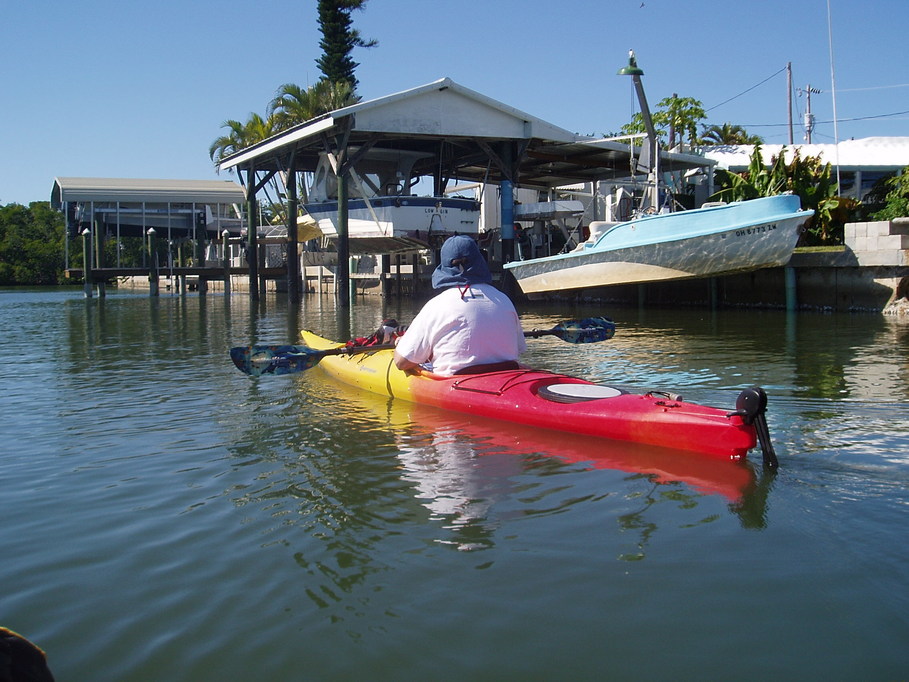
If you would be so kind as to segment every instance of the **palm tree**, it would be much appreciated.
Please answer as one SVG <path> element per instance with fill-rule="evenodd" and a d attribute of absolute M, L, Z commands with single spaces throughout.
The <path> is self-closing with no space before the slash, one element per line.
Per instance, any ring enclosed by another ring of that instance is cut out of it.
<path fill-rule="evenodd" d="M 333 82 L 323 79 L 318 82 L 313 88 L 317 101 L 319 109 L 319 115 L 348 106 L 359 102 L 361 98 L 356 94 L 353 86 L 348 81 L 341 81 Z"/>
<path fill-rule="evenodd" d="M 268 114 L 273 116 L 278 130 L 284 130 L 304 121 L 317 117 L 317 108 L 312 87 L 304 89 L 294 83 L 285 83 L 277 91 L 275 97 L 268 105 Z"/>
<path fill-rule="evenodd" d="M 209 152 L 210 158 L 218 165 L 222 159 L 230 155 L 268 138 L 276 132 L 275 118 L 271 116 L 264 119 L 258 114 L 252 113 L 245 124 L 235 120 L 226 120 L 220 127 L 229 129 L 228 133 L 219 137 L 210 145 Z"/>
<path fill-rule="evenodd" d="M 310 120 L 330 111 L 336 110 L 357 102 L 359 99 L 353 92 L 350 84 L 345 81 L 333 83 L 323 79 L 306 89 L 292 83 L 286 83 L 279 88 L 274 99 L 268 104 L 268 114 L 273 116 L 277 130 L 283 130 L 303 122 Z"/>
<path fill-rule="evenodd" d="M 276 133 L 276 123 L 273 116 L 269 116 L 265 118 L 256 113 L 252 113 L 246 123 L 244 129 L 246 139 L 247 147 L 267 139 Z"/>
<path fill-rule="evenodd" d="M 252 112 L 245 123 L 229 119 L 221 125 L 229 131 L 217 138 L 210 146 L 208 154 L 217 167 L 225 158 L 293 126 L 313 119 L 325 113 L 356 103 L 359 99 L 355 94 L 351 85 L 345 81 L 333 83 L 324 79 L 305 89 L 292 83 L 286 83 L 279 88 L 274 98 L 268 105 L 266 118 Z M 286 178 L 284 173 L 280 173 L 269 181 L 277 198 L 281 196 Z M 269 198 L 270 210 L 283 221 L 284 205 Z M 305 199 L 307 194 L 305 178 L 300 175 L 298 195 Z"/>
<path fill-rule="evenodd" d="M 222 159 L 238 151 L 244 147 L 243 140 L 243 130 L 244 126 L 241 122 L 231 119 L 221 123 L 221 128 L 225 128 L 230 129 L 228 133 L 220 136 L 210 145 L 209 152 L 209 156 L 217 167 Z"/>
<path fill-rule="evenodd" d="M 753 145 L 762 144 L 763 140 L 760 136 L 749 134 L 742 126 L 729 123 L 724 123 L 721 125 L 715 125 L 705 126 L 699 141 L 701 144 L 712 145 Z"/>

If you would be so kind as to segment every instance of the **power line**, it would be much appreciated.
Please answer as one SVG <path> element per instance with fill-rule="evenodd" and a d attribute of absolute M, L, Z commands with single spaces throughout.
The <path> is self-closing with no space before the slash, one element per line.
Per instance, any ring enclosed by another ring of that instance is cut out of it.
<path fill-rule="evenodd" d="M 867 87 L 860 88 L 840 89 L 839 92 L 854 92 L 876 90 L 888 89 L 905 87 L 909 87 L 909 83 L 905 83 L 903 84 L 899 84 L 879 86 Z"/>
<path fill-rule="evenodd" d="M 763 80 L 740 93 L 724 101 L 705 110 L 705 113 L 721 106 L 738 98 L 756 88 L 760 86 L 786 70 L 786 67 L 783 68 Z"/>
<path fill-rule="evenodd" d="M 909 114 L 909 110 L 897 112 L 870 116 L 847 118 L 840 118 L 836 120 L 839 122 L 851 122 L 884 118 L 900 116 Z M 764 127 L 777 127 L 788 126 L 788 123 L 780 123 L 776 124 L 742 124 L 743 127 L 751 128 Z M 817 123 L 828 124 L 835 122 L 832 120 L 827 120 L 825 121 L 817 121 Z"/>

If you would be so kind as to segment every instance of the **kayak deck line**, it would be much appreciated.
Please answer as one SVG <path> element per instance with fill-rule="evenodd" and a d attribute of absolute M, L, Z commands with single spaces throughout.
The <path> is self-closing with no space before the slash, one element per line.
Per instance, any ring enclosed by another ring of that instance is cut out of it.
<path fill-rule="evenodd" d="M 520 369 L 518 370 L 503 370 L 495 372 L 465 376 L 452 382 L 452 390 L 470 391 L 500 396 L 522 384 L 540 380 L 540 375 L 548 375 L 554 377 L 555 381 L 561 382 L 565 377 L 543 370 Z M 505 381 L 497 388 L 489 388 L 468 386 L 467 383 L 480 383 L 484 378 L 503 375 Z"/>

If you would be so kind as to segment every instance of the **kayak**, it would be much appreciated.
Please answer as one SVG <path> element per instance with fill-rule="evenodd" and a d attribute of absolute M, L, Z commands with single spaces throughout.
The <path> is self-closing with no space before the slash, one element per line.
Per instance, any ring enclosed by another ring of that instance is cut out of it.
<path fill-rule="evenodd" d="M 746 409 L 728 410 L 687 402 L 672 394 L 653 391 L 636 393 L 566 375 L 526 368 L 444 377 L 425 371 L 412 375 L 397 369 L 393 362 L 393 349 L 351 354 L 325 355 L 318 364 L 326 374 L 341 382 L 373 393 L 456 412 L 591 437 L 630 442 L 695 452 L 718 459 L 737 460 L 744 458 L 757 443 L 758 433 Z M 345 346 L 304 329 L 301 333 L 303 344 L 319 352 Z M 752 402 L 750 393 L 744 402 Z"/>

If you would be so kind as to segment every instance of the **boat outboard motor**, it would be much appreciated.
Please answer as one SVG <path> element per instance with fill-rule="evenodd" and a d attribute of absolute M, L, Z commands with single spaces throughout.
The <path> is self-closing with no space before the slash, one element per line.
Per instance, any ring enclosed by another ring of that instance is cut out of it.
<path fill-rule="evenodd" d="M 736 401 L 736 411 L 729 413 L 729 416 L 737 415 L 742 417 L 745 423 L 754 425 L 762 453 L 764 465 L 769 468 L 778 468 L 778 462 L 770 439 L 769 430 L 765 416 L 767 403 L 767 397 L 765 391 L 760 387 L 756 386 L 742 390 Z"/>

